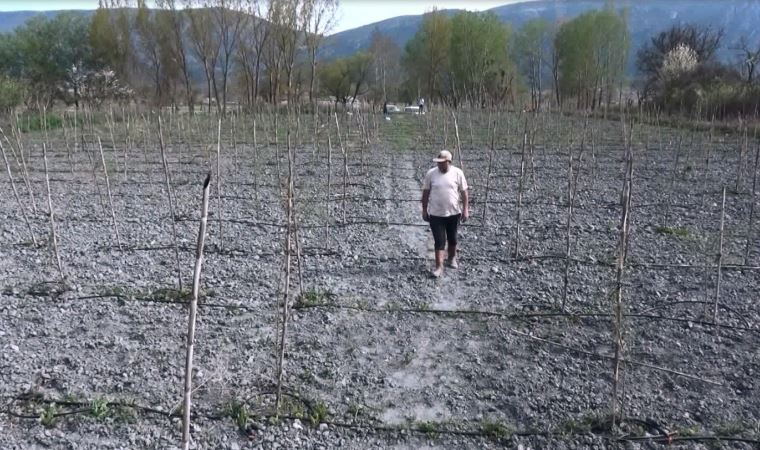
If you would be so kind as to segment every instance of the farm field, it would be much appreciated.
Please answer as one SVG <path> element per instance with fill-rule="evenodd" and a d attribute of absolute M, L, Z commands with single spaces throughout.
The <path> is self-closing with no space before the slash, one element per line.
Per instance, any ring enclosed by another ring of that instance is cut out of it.
<path fill-rule="evenodd" d="M 756 448 L 760 435 L 760 249 L 754 208 L 758 143 L 751 135 L 679 129 L 645 123 L 544 113 L 536 115 L 502 111 L 433 110 L 425 115 L 392 115 L 390 121 L 371 114 L 274 117 L 271 113 L 224 120 L 219 136 L 215 117 L 163 115 L 160 139 L 156 117 L 133 114 L 98 115 L 45 132 L 22 133 L 18 140 L 5 128 L 4 149 L 13 180 L 3 173 L 0 207 L 0 448 L 175 448 L 180 444 L 188 294 L 192 281 L 204 176 L 213 173 L 195 341 L 192 448 L 416 449 L 421 448 L 659 448 L 670 441 L 675 448 Z M 437 151 L 449 148 L 470 182 L 472 218 L 460 228 L 461 266 L 432 279 L 432 237 L 420 214 L 421 180 Z M 282 398 L 278 418 L 275 411 L 282 304 L 286 297 L 289 311 L 282 364 Z M 53 253 L 46 176 L 53 210 L 60 268 Z M 610 431 L 612 404 L 621 409 Z M 288 191 L 295 199 L 289 228 Z M 286 253 L 288 229 L 295 245 Z M 623 229 L 623 268 L 619 267 Z"/>

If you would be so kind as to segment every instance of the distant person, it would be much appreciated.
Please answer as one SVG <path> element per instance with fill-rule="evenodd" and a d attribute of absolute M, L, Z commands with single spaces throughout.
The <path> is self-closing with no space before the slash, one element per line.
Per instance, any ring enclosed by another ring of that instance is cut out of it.
<path fill-rule="evenodd" d="M 449 151 L 443 150 L 432 160 L 437 163 L 437 167 L 430 169 L 423 178 L 422 207 L 422 219 L 429 222 L 435 243 L 435 268 L 431 274 L 437 278 L 442 277 L 446 245 L 448 241 L 448 256 L 447 265 L 454 269 L 458 268 L 457 255 L 457 230 L 460 220 L 464 223 L 469 217 L 469 208 L 468 185 L 462 170 L 452 165 L 452 155 Z"/>
<path fill-rule="evenodd" d="M 425 104 L 424 98 L 420 98 L 418 102 L 418 106 L 419 114 L 423 114 L 424 112 L 424 102 Z"/>
<path fill-rule="evenodd" d="M 388 114 L 388 105 L 387 101 L 385 101 L 383 107 L 383 113 L 386 117 Z"/>

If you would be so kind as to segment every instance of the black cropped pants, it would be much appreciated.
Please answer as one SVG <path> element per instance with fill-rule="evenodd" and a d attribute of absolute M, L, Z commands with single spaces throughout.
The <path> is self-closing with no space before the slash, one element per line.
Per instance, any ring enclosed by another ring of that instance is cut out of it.
<path fill-rule="evenodd" d="M 433 234 L 435 245 L 435 250 L 444 250 L 446 247 L 446 242 L 448 242 L 449 246 L 455 246 L 457 243 L 457 230 L 461 215 L 459 214 L 445 217 L 429 216 L 430 227 Z"/>

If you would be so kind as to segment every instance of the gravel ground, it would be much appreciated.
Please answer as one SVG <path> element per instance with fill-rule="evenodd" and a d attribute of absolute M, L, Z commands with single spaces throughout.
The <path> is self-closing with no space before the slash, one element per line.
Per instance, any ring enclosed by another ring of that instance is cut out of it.
<path fill-rule="evenodd" d="M 292 278 L 296 291 L 305 290 L 291 316 L 285 355 L 283 419 L 271 419 L 276 377 L 277 303 L 281 299 L 285 210 L 277 173 L 287 170 L 286 156 L 262 127 L 255 149 L 249 136 L 223 146 L 221 191 L 214 186 L 196 339 L 193 448 L 423 449 L 428 448 L 659 448 L 653 440 L 617 443 L 605 429 L 612 399 L 612 313 L 623 166 L 623 142 L 619 123 L 592 119 L 581 145 L 582 120 L 548 115 L 535 122 L 532 157 L 525 155 L 526 174 L 520 214 L 519 256 L 515 254 L 523 118 L 504 114 L 490 166 L 484 117 L 476 116 L 473 134 L 461 116 L 462 164 L 471 186 L 473 218 L 461 228 L 461 267 L 431 279 L 432 238 L 419 213 L 420 181 L 437 150 L 454 142 L 453 123 L 447 123 L 445 143 L 440 116 L 398 116 L 378 124 L 378 139 L 363 147 L 355 124 L 345 140 L 348 173 L 344 211 L 342 152 L 334 135 L 328 188 L 327 148 L 297 144 L 296 188 L 302 265 Z M 179 442 L 180 420 L 167 417 L 181 405 L 187 311 L 177 303 L 176 263 L 159 147 L 137 139 L 129 152 L 126 179 L 122 144 L 105 149 L 122 250 L 116 245 L 108 205 L 102 171 L 95 187 L 89 159 L 80 149 L 68 157 L 63 133 L 51 133 L 50 181 L 63 269 L 68 280 L 64 289 L 50 251 L 40 135 L 25 136 L 26 156 L 38 212 L 34 213 L 18 167 L 13 166 L 17 187 L 41 247 L 33 247 L 6 175 L 0 196 L 0 387 L 5 413 L 0 414 L 0 448 L 172 448 Z M 760 250 L 755 242 L 744 260 L 750 210 L 754 143 L 745 155 L 741 182 L 737 193 L 738 138 L 636 126 L 631 144 L 635 155 L 631 236 L 623 288 L 625 345 L 621 395 L 626 419 L 614 436 L 709 435 L 760 439 L 760 334 L 758 301 Z M 168 152 L 177 208 L 180 264 L 185 289 L 191 278 L 205 151 L 216 149 L 197 122 L 189 146 L 170 134 Z M 560 314 L 565 266 L 568 149 L 580 157 L 568 276 L 567 315 Z M 717 328 L 713 323 L 722 186 L 728 186 Z M 751 442 L 675 441 L 676 448 L 753 448 Z"/>

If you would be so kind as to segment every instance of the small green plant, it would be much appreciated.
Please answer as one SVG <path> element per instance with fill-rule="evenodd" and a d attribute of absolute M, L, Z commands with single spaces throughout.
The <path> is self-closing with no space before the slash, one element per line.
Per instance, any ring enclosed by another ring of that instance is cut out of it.
<path fill-rule="evenodd" d="M 668 235 L 672 235 L 677 237 L 684 238 L 688 237 L 690 233 L 687 229 L 678 227 L 659 226 L 655 228 L 655 232 L 659 234 Z"/>
<path fill-rule="evenodd" d="M 578 419 L 569 419 L 560 426 L 559 431 L 562 434 L 573 435 L 593 432 L 594 433 L 598 433 L 606 431 L 610 428 L 611 421 L 609 416 L 601 415 L 590 413 Z"/>
<path fill-rule="evenodd" d="M 482 433 L 488 436 L 496 439 L 500 439 L 509 436 L 514 432 L 510 428 L 502 424 L 493 422 L 486 421 L 482 423 L 480 428 Z"/>
<path fill-rule="evenodd" d="M 113 416 L 115 421 L 125 423 L 134 423 L 137 418 L 137 413 L 135 409 L 127 405 L 120 405 L 115 407 L 112 411 Z"/>
<path fill-rule="evenodd" d="M 50 403 L 41 412 L 39 420 L 42 425 L 47 428 L 52 428 L 56 425 L 57 421 L 58 413 L 58 409 L 55 403 Z"/>
<path fill-rule="evenodd" d="M 694 436 L 700 433 L 700 429 L 698 425 L 696 425 L 689 427 L 685 427 L 678 430 L 678 435 L 685 437 Z"/>
<path fill-rule="evenodd" d="M 97 397 L 90 402 L 90 406 L 89 415 L 97 419 L 102 419 L 109 415 L 109 404 L 107 400 L 101 397 Z"/>
<path fill-rule="evenodd" d="M 429 421 L 424 421 L 426 422 L 421 422 L 417 424 L 417 429 L 421 432 L 425 433 L 426 434 L 432 434 L 437 433 L 438 429 L 437 425 L 433 422 Z"/>
<path fill-rule="evenodd" d="M 251 417 L 246 404 L 235 399 L 232 399 L 227 403 L 223 409 L 224 415 L 233 419 L 240 432 L 245 432 Z"/>
<path fill-rule="evenodd" d="M 302 292 L 298 300 L 298 304 L 302 306 L 311 306 L 324 304 L 327 300 L 332 294 L 328 291 L 319 289 L 311 288 Z"/>
<path fill-rule="evenodd" d="M 246 406 L 242 405 L 238 410 L 235 418 L 235 422 L 237 427 L 240 432 L 245 432 L 250 418 L 250 415 Z"/>
<path fill-rule="evenodd" d="M 730 421 L 726 421 L 719 424 L 714 430 L 716 435 L 723 436 L 733 436 L 738 435 L 744 432 L 747 428 L 744 423 L 738 420 L 734 420 Z"/>
<path fill-rule="evenodd" d="M 66 393 L 62 398 L 62 403 L 68 403 L 72 404 L 80 402 L 79 401 L 79 399 L 75 395 L 71 393 Z"/>
<path fill-rule="evenodd" d="M 309 416 L 308 418 L 313 427 L 325 421 L 329 413 L 327 406 L 321 402 L 317 402 L 313 405 L 312 405 L 309 411 Z"/>

